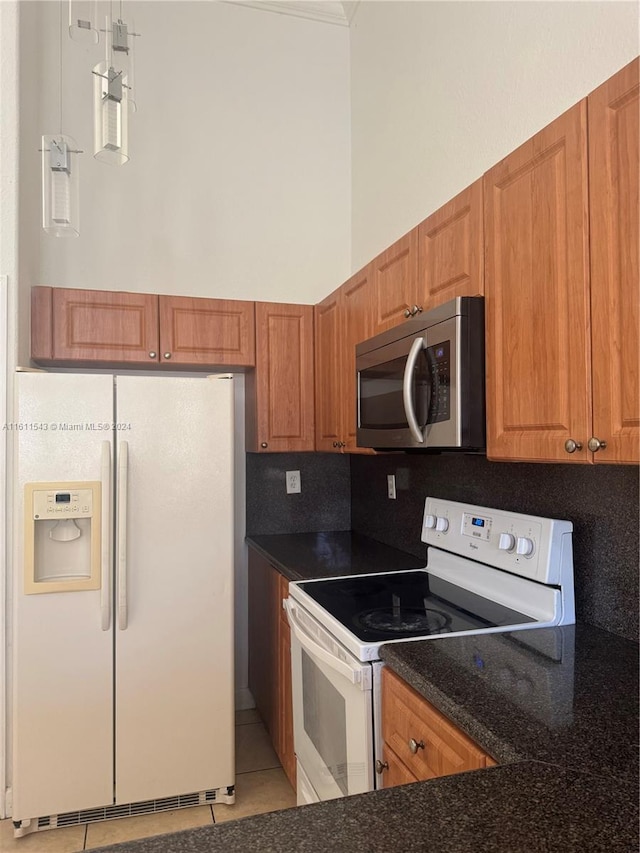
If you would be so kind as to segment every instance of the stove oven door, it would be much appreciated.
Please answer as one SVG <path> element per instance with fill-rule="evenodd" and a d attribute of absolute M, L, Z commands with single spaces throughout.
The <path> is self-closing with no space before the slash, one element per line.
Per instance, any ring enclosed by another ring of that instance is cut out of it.
<path fill-rule="evenodd" d="M 315 792 L 319 801 L 374 790 L 372 718 L 371 664 L 360 662 L 335 641 L 327 631 L 296 602 L 289 598 L 285 604 L 291 632 L 292 678 L 295 753 L 299 764 L 303 769 L 306 782 Z"/>

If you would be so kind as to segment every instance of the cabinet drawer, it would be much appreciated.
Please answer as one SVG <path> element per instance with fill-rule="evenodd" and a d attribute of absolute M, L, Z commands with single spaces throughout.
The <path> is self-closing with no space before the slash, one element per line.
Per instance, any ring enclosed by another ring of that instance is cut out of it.
<path fill-rule="evenodd" d="M 383 710 L 383 739 L 414 776 L 422 780 L 485 767 L 487 755 L 473 741 L 389 669 L 384 669 L 383 674 L 382 700 Z"/>
<path fill-rule="evenodd" d="M 383 787 L 387 788 L 419 781 L 406 767 L 395 754 L 387 743 L 383 743 L 383 760 L 386 765 L 383 771 Z"/>

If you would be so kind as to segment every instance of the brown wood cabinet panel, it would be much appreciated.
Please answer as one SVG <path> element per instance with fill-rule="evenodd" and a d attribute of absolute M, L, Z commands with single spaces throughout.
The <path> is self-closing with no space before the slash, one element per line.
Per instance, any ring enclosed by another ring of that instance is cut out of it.
<path fill-rule="evenodd" d="M 382 728 L 383 740 L 416 779 L 423 780 L 485 767 L 487 755 L 465 734 L 393 672 L 386 667 L 382 674 Z"/>
<path fill-rule="evenodd" d="M 248 450 L 270 452 L 311 451 L 315 446 L 314 421 L 314 333 L 313 306 L 259 302 L 255 304 L 256 320 L 256 370 L 246 376 L 246 438 Z"/>
<path fill-rule="evenodd" d="M 256 703 L 256 707 L 273 740 L 277 741 L 279 737 L 279 698 L 278 694 L 279 674 L 278 635 L 279 622 L 278 605 L 280 593 L 279 575 L 264 557 L 249 547 L 248 554 L 248 644 L 249 648 L 248 667 L 249 688 Z"/>
<path fill-rule="evenodd" d="M 255 365 L 255 330 L 254 303 L 245 301 L 166 296 L 161 295 L 159 299 L 160 321 L 160 363 L 167 365 L 189 365 L 193 366 L 216 365 L 235 367 L 251 367 Z"/>
<path fill-rule="evenodd" d="M 355 349 L 357 344 L 371 336 L 373 332 L 372 291 L 372 273 L 373 267 L 369 265 L 348 280 L 342 287 L 342 310 L 343 321 L 341 367 L 342 372 L 343 422 L 341 433 L 345 452 L 371 453 L 371 450 L 357 448 L 356 441 L 357 414 Z"/>
<path fill-rule="evenodd" d="M 639 190 L 640 186 L 639 84 L 640 60 L 636 59 L 588 96 L 589 142 L 591 297 L 592 325 L 593 436 L 606 441 L 606 447 L 594 453 L 594 462 L 636 463 L 640 461 L 640 281 L 639 268 L 640 246 Z"/>
<path fill-rule="evenodd" d="M 418 277 L 417 304 L 422 305 L 425 311 L 459 296 L 484 295 L 483 195 L 483 181 L 479 179 L 418 225 Z"/>
<path fill-rule="evenodd" d="M 290 629 L 281 603 L 288 594 L 288 581 L 261 555 L 249 547 L 249 688 L 254 698 L 257 708 L 270 735 L 274 749 L 292 786 L 296 788 L 296 761 L 294 752 L 291 672 Z"/>
<path fill-rule="evenodd" d="M 395 754 L 387 743 L 383 743 L 383 761 L 387 766 L 383 769 L 382 776 L 382 787 L 387 788 L 419 781 L 408 769 Z"/>
<path fill-rule="evenodd" d="M 38 287 L 32 290 L 32 358 L 39 361 L 46 361 L 47 335 L 50 341 L 50 361 L 58 362 L 150 365 L 158 362 L 158 297 L 153 294 Z"/>
<path fill-rule="evenodd" d="M 487 399 L 487 454 L 489 458 L 574 462 L 585 461 L 586 448 L 568 455 L 564 441 L 586 435 L 591 418 L 589 273 L 588 264 L 586 99 L 576 105 L 486 173 L 484 177 Z"/>
<path fill-rule="evenodd" d="M 342 305 L 341 292 L 337 290 L 317 305 L 314 310 L 316 355 L 315 364 L 316 451 L 336 451 L 338 442 L 342 440 L 341 435 L 343 423 L 343 389 L 341 363 L 342 341 L 341 333 L 342 327 Z"/>
<path fill-rule="evenodd" d="M 31 289 L 31 358 L 37 362 L 47 362 L 53 358 L 52 300 L 54 290 L 50 287 L 36 286 Z"/>
<path fill-rule="evenodd" d="M 406 309 L 416 304 L 418 275 L 418 229 L 414 228 L 382 253 L 372 262 L 373 296 L 373 335 L 404 322 Z"/>

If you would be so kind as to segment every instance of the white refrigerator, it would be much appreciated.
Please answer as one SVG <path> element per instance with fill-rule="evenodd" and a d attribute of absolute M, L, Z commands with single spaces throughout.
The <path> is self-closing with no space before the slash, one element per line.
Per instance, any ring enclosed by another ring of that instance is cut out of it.
<path fill-rule="evenodd" d="M 13 572 L 12 739 L 12 815 L 18 834 L 46 827 L 206 802 L 234 802 L 233 578 L 233 380 L 229 377 L 188 378 L 34 373 L 17 373 L 15 440 L 15 548 Z"/>

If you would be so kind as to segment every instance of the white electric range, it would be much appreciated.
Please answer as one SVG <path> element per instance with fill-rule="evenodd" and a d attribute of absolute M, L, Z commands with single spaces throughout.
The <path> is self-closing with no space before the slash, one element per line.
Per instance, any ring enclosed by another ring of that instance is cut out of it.
<path fill-rule="evenodd" d="M 532 629 L 575 623 L 571 523 L 427 497 L 425 504 L 421 538 L 428 546 L 426 567 L 421 569 L 292 582 L 285 605 L 291 630 L 294 738 L 298 769 L 298 804 L 374 790 L 375 784 L 375 760 L 381 757 L 380 716 L 380 646 L 385 643 Z"/>

